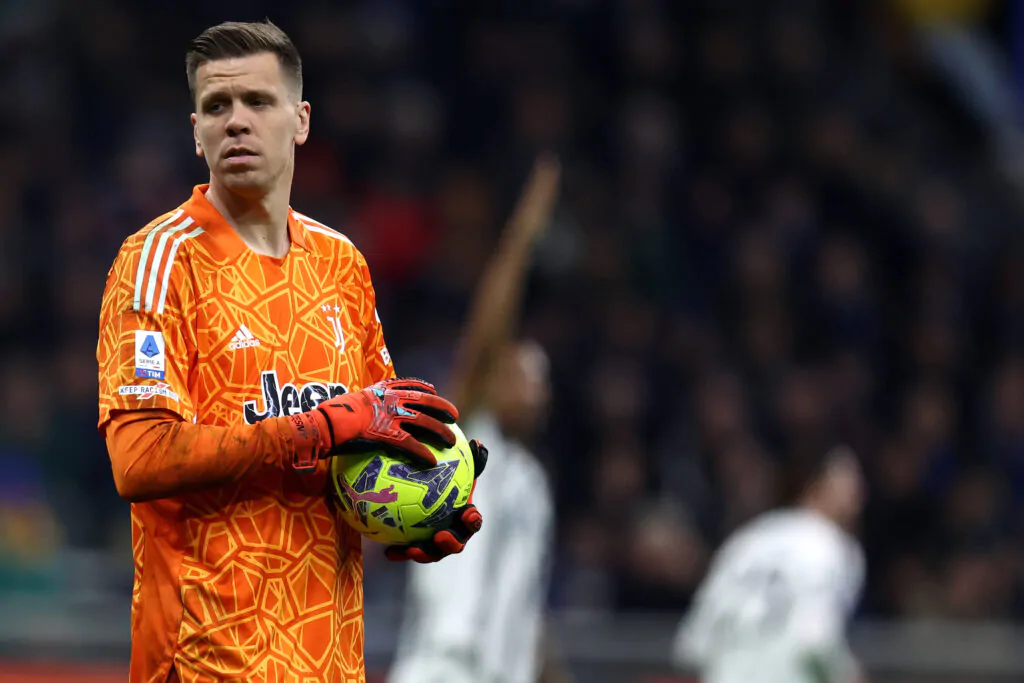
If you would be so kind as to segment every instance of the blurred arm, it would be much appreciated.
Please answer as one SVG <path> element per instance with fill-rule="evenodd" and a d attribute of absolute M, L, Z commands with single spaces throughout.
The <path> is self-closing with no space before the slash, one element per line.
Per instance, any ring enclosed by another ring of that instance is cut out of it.
<path fill-rule="evenodd" d="M 862 588 L 864 575 L 862 551 L 858 545 L 839 543 L 836 551 L 822 556 L 823 561 L 820 567 L 811 562 L 807 567 L 811 572 L 811 589 L 798 597 L 792 613 L 790 630 L 800 650 L 805 653 L 804 661 L 813 680 L 825 683 L 861 683 L 865 680 L 863 672 L 849 646 L 846 636 L 846 626 Z"/>
<path fill-rule="evenodd" d="M 284 417 L 264 420 L 254 425 L 240 424 L 227 427 L 193 424 L 182 420 L 175 414 L 161 410 L 135 410 L 116 413 L 106 427 L 105 437 L 116 486 L 121 497 L 134 503 L 169 497 L 239 481 L 261 467 L 280 467 L 289 461 L 293 450 L 291 432 Z"/>
<path fill-rule="evenodd" d="M 560 176 L 560 166 L 555 158 L 544 156 L 536 162 L 516 209 L 503 234 L 497 252 L 485 270 L 474 297 L 452 375 L 451 399 L 463 414 L 470 414 L 480 405 L 488 373 L 498 352 L 510 338 L 514 322 L 518 316 L 532 246 L 536 237 L 549 221 L 556 200 Z"/>
<path fill-rule="evenodd" d="M 861 683 L 865 678 L 840 629 L 829 623 L 827 616 L 821 621 L 813 617 L 808 620 L 809 625 L 820 627 L 814 632 L 806 632 L 802 643 L 805 652 L 804 663 L 810 678 L 817 683 Z"/>
<path fill-rule="evenodd" d="M 712 644 L 709 631 L 710 625 L 704 611 L 700 594 L 694 602 L 694 605 L 678 626 L 673 642 L 671 658 L 674 667 L 680 671 L 703 668 L 709 657 Z"/>

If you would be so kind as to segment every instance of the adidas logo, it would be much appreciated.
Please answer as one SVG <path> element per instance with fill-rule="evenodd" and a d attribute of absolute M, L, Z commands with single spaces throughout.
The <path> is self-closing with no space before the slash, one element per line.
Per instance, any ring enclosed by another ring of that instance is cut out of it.
<path fill-rule="evenodd" d="M 229 350 L 238 350 L 246 348 L 260 346 L 260 342 L 248 329 L 245 325 L 241 325 L 235 334 L 228 346 Z"/>

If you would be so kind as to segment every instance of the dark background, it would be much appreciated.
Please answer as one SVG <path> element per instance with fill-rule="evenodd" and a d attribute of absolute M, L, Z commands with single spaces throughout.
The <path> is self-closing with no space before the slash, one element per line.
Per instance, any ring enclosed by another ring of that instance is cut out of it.
<path fill-rule="evenodd" d="M 128 507 L 115 494 L 105 448 L 95 429 L 97 317 L 105 276 L 123 238 L 185 199 L 207 170 L 193 154 L 183 55 L 187 41 L 213 22 L 270 18 L 292 36 L 303 56 L 313 135 L 298 154 L 293 206 L 348 235 L 369 259 L 390 349 L 400 373 L 421 375 L 443 386 L 466 303 L 536 152 L 552 148 L 563 159 L 565 184 L 555 221 L 538 247 L 521 332 L 542 342 L 552 358 L 557 402 L 540 448 L 556 482 L 560 529 L 551 603 L 558 611 L 683 611 L 714 546 L 738 524 L 771 505 L 782 467 L 836 432 L 856 447 L 870 476 L 871 497 L 861 530 L 868 557 L 868 588 L 858 617 L 1012 619 L 1024 616 L 1024 256 L 1020 198 L 1024 183 L 1017 63 L 1024 23 L 1010 2 L 700 2 L 633 0 L 144 3 L 0 1 L 0 388 L 0 593 L 38 601 L 128 598 L 131 574 Z M 367 603 L 395 596 L 396 574 L 372 548 L 367 557 Z"/>

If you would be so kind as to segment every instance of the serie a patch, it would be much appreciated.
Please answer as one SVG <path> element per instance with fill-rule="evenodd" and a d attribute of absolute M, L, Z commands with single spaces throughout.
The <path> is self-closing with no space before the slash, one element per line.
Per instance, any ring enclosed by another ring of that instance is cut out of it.
<path fill-rule="evenodd" d="M 137 377 L 161 380 L 165 378 L 166 367 L 165 342 L 162 333 L 158 331 L 135 330 L 135 373 Z"/>

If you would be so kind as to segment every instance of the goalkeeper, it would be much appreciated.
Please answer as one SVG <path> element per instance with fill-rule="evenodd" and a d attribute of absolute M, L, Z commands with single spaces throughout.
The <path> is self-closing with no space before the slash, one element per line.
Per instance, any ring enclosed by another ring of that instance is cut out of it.
<path fill-rule="evenodd" d="M 291 39 L 272 23 L 228 23 L 209 28 L 191 43 L 185 60 L 195 112 L 191 116 L 195 152 L 209 167 L 209 183 L 196 186 L 187 200 L 126 239 L 108 273 L 99 322 L 99 431 L 106 440 L 117 490 L 131 505 L 135 579 L 132 597 L 130 681 L 136 683 L 291 680 L 364 682 L 361 537 L 345 523 L 327 495 L 329 455 L 371 443 L 385 445 L 421 462 L 434 462 L 421 440 L 451 445 L 457 409 L 425 382 L 395 379 L 365 258 L 346 237 L 289 207 L 296 145 L 304 144 L 310 132 L 310 104 L 302 99 L 302 63 Z M 428 544 L 388 549 L 388 557 L 428 562 L 459 552 L 481 523 L 480 512 L 468 504 Z"/>

